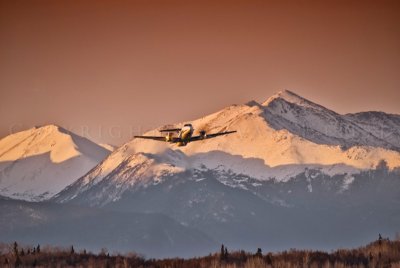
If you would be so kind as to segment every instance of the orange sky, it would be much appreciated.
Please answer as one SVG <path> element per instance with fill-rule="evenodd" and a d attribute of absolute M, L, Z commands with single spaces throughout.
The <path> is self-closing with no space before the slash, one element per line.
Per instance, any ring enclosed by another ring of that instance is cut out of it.
<path fill-rule="evenodd" d="M 370 110 L 380 110 L 400 115 L 400 1 L 352 1 L 348 0 L 304 1 L 233 1 L 189 1 L 155 0 L 125 1 L 25 0 L 0 1 L 0 136 L 36 125 L 56 123 L 98 141 L 119 144 L 134 134 L 164 124 L 193 119 L 234 103 L 243 103 L 253 99 L 261 102 L 280 89 L 286 88 L 340 113 Z"/>

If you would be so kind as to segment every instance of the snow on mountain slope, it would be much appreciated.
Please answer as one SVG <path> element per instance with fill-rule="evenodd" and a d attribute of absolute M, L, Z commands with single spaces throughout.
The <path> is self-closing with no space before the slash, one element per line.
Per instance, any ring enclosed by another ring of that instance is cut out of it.
<path fill-rule="evenodd" d="M 64 189 L 61 193 L 56 195 L 55 198 L 62 202 L 68 201 L 74 199 L 77 195 L 87 191 L 91 191 L 93 187 L 101 188 L 101 198 L 97 194 L 93 197 L 88 195 L 88 202 L 92 205 L 100 206 L 118 200 L 127 189 L 132 189 L 142 187 L 146 187 L 149 185 L 155 185 L 159 183 L 167 176 L 173 176 L 184 171 L 183 167 L 176 166 L 172 160 L 164 156 L 162 160 L 158 156 L 142 153 L 136 153 L 124 159 L 110 172 L 104 172 L 103 166 L 99 165 L 90 172 L 73 183 Z M 104 163 L 109 164 L 107 160 Z M 174 151 L 172 154 L 176 154 Z"/>
<path fill-rule="evenodd" d="M 399 149 L 388 142 L 378 137 L 356 124 L 345 116 L 340 115 L 330 110 L 306 100 L 292 92 L 285 90 L 279 92 L 263 103 L 264 111 L 264 116 L 271 126 L 276 130 L 285 129 L 299 136 L 318 144 L 339 145 L 345 148 L 353 146 L 361 145 L 379 147 L 390 149 Z"/>
<path fill-rule="evenodd" d="M 400 115 L 391 114 L 387 114 L 383 112 L 359 112 L 361 113 L 350 114 L 346 114 L 345 117 L 351 120 L 362 128 L 371 133 L 375 136 L 386 141 L 395 147 L 400 148 Z"/>
<path fill-rule="evenodd" d="M 279 116 L 265 116 L 272 110 L 268 107 L 264 107 L 253 103 L 253 105 L 232 106 L 212 115 L 192 122 L 195 129 L 201 129 L 204 125 L 209 132 L 229 130 L 235 130 L 239 132 L 225 137 L 201 141 L 190 144 L 180 150 L 189 155 L 214 151 L 221 151 L 234 155 L 239 155 L 246 159 L 251 158 L 261 160 L 265 166 L 274 168 L 268 172 L 270 177 L 275 175 L 273 170 L 282 167 L 286 170 L 290 170 L 289 165 L 328 166 L 341 164 L 359 169 L 366 169 L 374 167 L 382 159 L 386 160 L 391 168 L 400 165 L 400 156 L 399 152 L 379 147 L 372 147 L 368 141 L 360 146 L 349 146 L 345 138 L 338 139 L 344 143 L 332 144 L 321 144 L 314 141 L 314 137 L 302 135 L 302 131 L 292 131 L 285 129 L 276 129 L 274 123 L 278 121 L 283 125 L 287 121 Z M 223 159 L 210 159 L 207 154 L 204 160 L 210 164 L 214 163 L 222 164 Z M 328 110 L 322 110 L 321 106 L 317 106 L 318 115 L 325 111 L 324 117 L 332 113 Z M 299 115 L 292 119 L 293 122 L 304 120 L 303 115 Z M 321 122 L 321 124 L 330 125 L 330 121 Z M 316 117 L 311 112 L 309 117 Z M 301 109 L 297 106 L 290 109 Z M 367 138 L 372 134 L 366 133 Z M 346 128 L 353 123 L 345 125 Z M 376 140 L 377 145 L 381 142 Z M 241 163 L 237 163 L 239 168 Z"/>
<path fill-rule="evenodd" d="M 55 125 L 48 125 L 42 127 L 34 128 L 7 136 L 0 140 L 0 194 L 6 196 L 19 199 L 32 200 L 39 200 L 48 198 L 68 185 L 91 169 L 108 155 L 109 151 L 94 143 L 86 139 Z"/>
<path fill-rule="evenodd" d="M 104 161 L 57 196 L 59 201 L 65 202 L 94 187 L 98 188 L 102 185 L 109 196 L 106 202 L 120 198 L 125 190 L 158 183 L 159 174 L 173 176 L 186 170 L 219 170 L 226 173 L 241 174 L 263 181 L 273 179 L 280 181 L 286 181 L 310 168 L 331 176 L 335 174 L 352 174 L 375 167 L 384 159 L 390 169 L 400 166 L 400 155 L 399 151 L 389 149 L 390 145 L 359 126 L 352 120 L 302 98 L 289 91 L 282 91 L 267 100 L 262 105 L 254 101 L 243 105 L 233 105 L 215 113 L 190 122 L 195 129 L 195 136 L 202 130 L 212 133 L 228 130 L 238 130 L 233 134 L 191 143 L 183 147 L 150 140 L 134 139 L 114 151 Z M 144 134 L 146 135 L 160 135 L 157 129 Z M 323 134 L 324 128 L 330 129 L 327 134 Z M 172 127 L 181 127 L 185 122 Z M 118 185 L 117 190 L 113 188 L 112 184 Z M 112 194 L 106 191 L 112 188 Z M 349 129 L 354 129 L 350 134 Z M 303 127 L 307 123 L 309 127 Z"/>

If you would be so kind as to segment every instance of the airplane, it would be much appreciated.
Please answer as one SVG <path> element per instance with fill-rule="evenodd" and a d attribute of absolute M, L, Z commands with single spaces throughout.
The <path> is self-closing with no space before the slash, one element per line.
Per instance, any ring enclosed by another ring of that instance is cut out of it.
<path fill-rule="evenodd" d="M 194 130 L 192 124 L 186 124 L 181 128 L 163 129 L 159 131 L 162 133 L 167 133 L 166 136 L 134 136 L 134 138 L 149 139 L 177 144 L 179 146 L 186 146 L 190 142 L 196 141 L 213 138 L 218 136 L 230 134 L 237 131 L 231 131 L 208 134 L 204 131 L 200 131 L 200 136 L 192 136 Z M 178 133 L 178 136 L 173 136 L 173 133 Z"/>

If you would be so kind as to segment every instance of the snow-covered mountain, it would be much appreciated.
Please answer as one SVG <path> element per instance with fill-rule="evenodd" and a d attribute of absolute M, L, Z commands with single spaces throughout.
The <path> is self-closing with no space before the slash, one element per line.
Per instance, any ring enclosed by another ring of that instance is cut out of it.
<path fill-rule="evenodd" d="M 349 114 L 345 116 L 350 120 L 351 120 L 364 129 L 368 131 L 374 135 L 374 136 L 386 141 L 396 148 L 400 148 L 400 115 L 391 114 L 387 114 L 383 112 L 359 112 L 361 113 Z"/>
<path fill-rule="evenodd" d="M 366 127 L 366 123 L 357 115 L 341 115 L 305 99 L 289 91 L 285 90 L 279 92 L 261 104 L 254 101 L 243 105 L 232 105 L 220 111 L 191 122 L 197 131 L 204 130 L 211 133 L 228 130 L 235 130 L 239 132 L 227 136 L 190 143 L 185 147 L 178 147 L 151 140 L 134 139 L 117 149 L 91 171 L 58 195 L 57 200 L 66 201 L 74 198 L 99 183 L 118 185 L 118 189 L 111 193 L 106 191 L 97 194 L 95 204 L 102 204 L 120 199 L 125 190 L 140 185 L 158 183 L 160 176 L 167 174 L 173 175 L 187 170 L 200 169 L 219 170 L 248 176 L 261 181 L 271 180 L 285 181 L 311 168 L 327 175 L 358 173 L 362 170 L 374 169 L 383 159 L 390 169 L 400 166 L 400 150 L 396 142 L 399 136 L 398 116 L 383 114 L 393 124 L 385 125 L 380 122 L 371 127 Z M 382 130 L 393 135 L 389 142 L 377 133 Z M 147 135 L 160 135 L 156 129 L 147 133 Z M 182 123 L 171 126 L 180 127 Z"/>
<path fill-rule="evenodd" d="M 339 145 L 346 149 L 356 145 L 379 147 L 396 150 L 399 150 L 400 148 L 383 139 L 380 135 L 378 136 L 376 132 L 362 126 L 358 124 L 358 121 L 351 120 L 350 116 L 346 117 L 338 114 L 319 105 L 305 99 L 289 91 L 282 91 L 273 96 L 263 103 L 266 119 L 274 129 L 285 129 L 299 136 L 318 144 Z"/>
<path fill-rule="evenodd" d="M 105 158 L 111 152 L 87 139 L 54 125 L 48 125 L 31 129 L 6 136 L 0 140 L 0 195 L 19 199 L 32 200 L 42 200 L 50 197 L 83 175 Z"/>
<path fill-rule="evenodd" d="M 76 205 L 86 205 L 113 211 L 140 213 L 158 213 L 167 215 L 183 225 L 201 231 L 216 241 L 235 249 L 253 250 L 258 247 L 273 251 L 287 249 L 288 247 L 321 249 L 328 250 L 340 247 L 352 247 L 370 240 L 380 233 L 393 237 L 400 224 L 400 201 L 399 197 L 400 181 L 399 169 L 390 171 L 383 162 L 375 169 L 353 174 L 340 174 L 328 176 L 315 169 L 308 169 L 285 181 L 267 180 L 260 180 L 244 174 L 237 174 L 229 170 L 202 168 L 195 167 L 183 169 L 173 164 L 180 156 L 168 150 L 165 155 L 137 153 L 98 182 L 89 184 L 82 188 L 82 180 L 69 186 L 56 197 L 55 201 Z"/>

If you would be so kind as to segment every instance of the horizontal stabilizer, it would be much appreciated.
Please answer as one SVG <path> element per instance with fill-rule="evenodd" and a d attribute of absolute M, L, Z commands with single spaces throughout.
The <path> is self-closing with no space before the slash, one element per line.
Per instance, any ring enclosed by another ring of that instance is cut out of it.
<path fill-rule="evenodd" d="M 172 129 L 164 129 L 158 131 L 160 132 L 178 132 L 182 130 L 179 128 L 174 128 Z"/>

